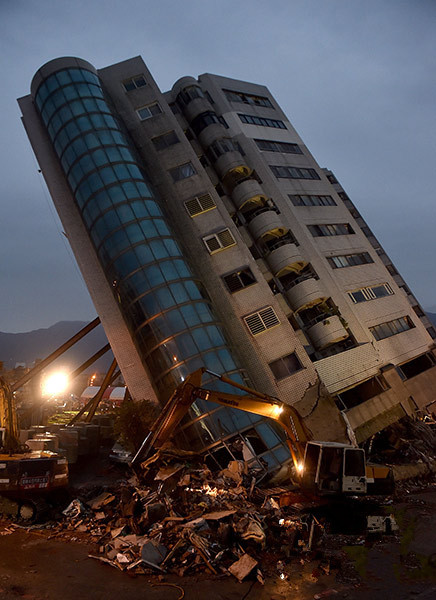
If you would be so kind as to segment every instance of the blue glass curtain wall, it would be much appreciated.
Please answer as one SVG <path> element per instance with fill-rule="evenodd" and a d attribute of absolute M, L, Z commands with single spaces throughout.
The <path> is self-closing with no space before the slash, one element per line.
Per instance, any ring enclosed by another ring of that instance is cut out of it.
<path fill-rule="evenodd" d="M 242 384 L 242 377 L 227 347 L 222 330 L 211 310 L 207 295 L 190 270 L 151 190 L 134 148 L 105 97 L 97 75 L 83 68 L 71 67 L 53 73 L 46 78 L 35 93 L 35 101 L 94 246 L 140 353 L 152 376 L 157 389 L 163 400 L 191 372 L 203 365 L 217 373 L 225 373 Z M 186 434 L 191 443 L 204 447 L 220 437 L 254 425 L 260 421 L 256 416 L 204 403 L 193 408 L 193 416 L 201 417 L 201 425 L 193 427 L 191 434 Z M 218 382 L 205 382 L 216 387 Z"/>

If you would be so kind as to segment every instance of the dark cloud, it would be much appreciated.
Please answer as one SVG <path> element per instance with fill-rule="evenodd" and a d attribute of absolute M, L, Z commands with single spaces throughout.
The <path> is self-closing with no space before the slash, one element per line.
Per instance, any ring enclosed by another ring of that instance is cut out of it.
<path fill-rule="evenodd" d="M 430 0 L 369 0 L 365 2 L 334 0 L 229 1 L 193 0 L 177 3 L 172 0 L 150 3 L 137 0 L 107 0 L 64 2 L 52 0 L 0 2 L 0 38 L 2 90 L 0 112 L 2 118 L 1 177 L 1 298 L 0 331 L 17 331 L 46 326 L 60 319 L 91 319 L 95 312 L 64 239 L 58 219 L 54 216 L 20 120 L 15 98 L 27 94 L 33 74 L 44 62 L 61 55 L 79 55 L 100 68 L 141 53 L 162 89 L 169 89 L 180 76 L 210 72 L 267 84 L 320 164 L 333 170 L 372 228 L 398 268 L 425 307 L 436 306 L 435 266 L 433 260 L 435 209 L 433 181 L 436 129 L 434 114 L 435 96 L 436 38 L 434 34 L 436 3 Z"/>

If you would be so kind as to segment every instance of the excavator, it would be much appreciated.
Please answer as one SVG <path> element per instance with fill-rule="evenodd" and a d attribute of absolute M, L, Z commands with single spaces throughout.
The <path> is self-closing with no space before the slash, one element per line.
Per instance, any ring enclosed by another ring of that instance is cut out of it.
<path fill-rule="evenodd" d="M 293 477 L 300 489 L 319 496 L 332 495 L 360 495 L 380 493 L 387 494 L 393 492 L 393 477 L 390 467 L 366 464 L 364 449 L 345 444 L 312 440 L 312 435 L 301 416 L 295 408 L 277 399 L 240 384 L 205 368 L 201 368 L 191 374 L 177 387 L 153 425 L 130 465 L 135 469 L 154 452 L 158 452 L 170 438 L 178 425 L 193 403 L 198 399 L 237 409 L 272 419 L 284 430 L 292 459 L 294 470 Z M 223 382 L 246 393 L 241 395 L 207 389 L 201 386 L 202 376 L 205 372 Z M 146 461 L 147 465 L 153 461 L 152 456 Z"/>
<path fill-rule="evenodd" d="M 49 492 L 68 485 L 68 464 L 66 459 L 55 453 L 47 451 L 30 451 L 26 445 L 20 444 L 14 395 L 5 379 L 0 376 L 0 513 L 25 521 L 31 521 L 35 518 L 44 498 Z"/>

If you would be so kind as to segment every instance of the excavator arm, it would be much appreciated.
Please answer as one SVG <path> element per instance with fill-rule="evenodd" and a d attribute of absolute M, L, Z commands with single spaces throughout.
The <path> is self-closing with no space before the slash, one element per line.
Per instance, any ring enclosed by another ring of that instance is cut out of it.
<path fill-rule="evenodd" d="M 182 419 L 196 400 L 200 399 L 270 418 L 278 423 L 286 433 L 287 441 L 295 467 L 299 472 L 302 467 L 305 443 L 311 439 L 311 433 L 305 425 L 300 415 L 293 407 L 281 402 L 277 399 L 237 383 L 226 377 L 203 368 L 194 372 L 181 384 L 175 390 L 155 422 L 149 435 L 132 461 L 132 466 L 152 449 L 158 450 L 167 442 Z M 224 382 L 247 393 L 246 395 L 233 394 L 208 389 L 201 387 L 202 374 L 206 372 Z"/>

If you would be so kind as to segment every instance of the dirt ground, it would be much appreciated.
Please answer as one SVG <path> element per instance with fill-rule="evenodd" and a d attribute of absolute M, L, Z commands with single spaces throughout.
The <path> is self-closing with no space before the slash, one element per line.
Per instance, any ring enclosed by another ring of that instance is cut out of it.
<path fill-rule="evenodd" d="M 11 528 L 7 521 L 0 522 L 0 597 L 4 600 L 75 600 L 80 597 L 95 600 L 117 600 L 125 598 L 145 598 L 149 600 L 177 600 L 183 597 L 189 600 L 243 600 L 247 599 L 270 600 L 304 600 L 316 597 L 354 600 L 404 600 L 412 598 L 427 600 L 436 598 L 436 485 L 423 490 L 407 494 L 390 507 L 400 527 L 399 536 L 384 536 L 370 546 L 364 543 L 344 549 L 350 556 L 351 577 L 341 576 L 333 569 L 328 575 L 318 569 L 319 560 L 300 561 L 300 557 L 294 556 L 286 564 L 284 569 L 287 579 L 281 581 L 279 573 L 267 576 L 264 587 L 254 579 L 238 583 L 231 575 L 209 576 L 204 575 L 179 578 L 172 576 L 157 577 L 139 576 L 133 577 L 87 556 L 96 553 L 96 548 L 89 544 L 75 542 L 70 539 L 50 539 L 50 531 Z M 274 566 L 267 571 L 274 572 Z"/>

